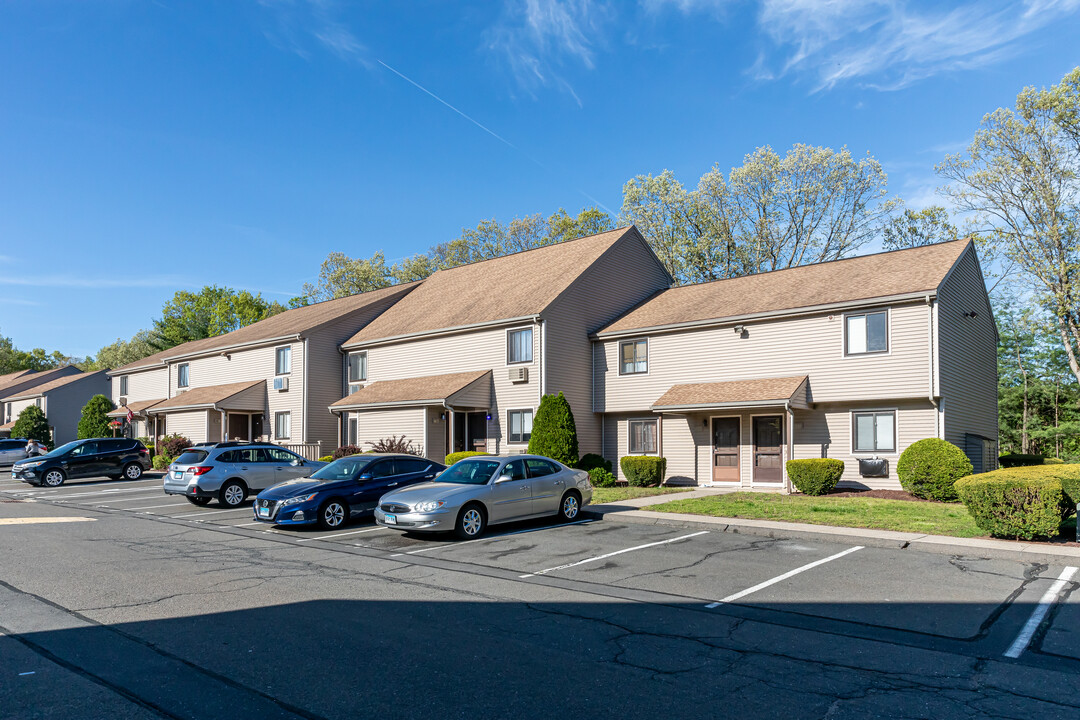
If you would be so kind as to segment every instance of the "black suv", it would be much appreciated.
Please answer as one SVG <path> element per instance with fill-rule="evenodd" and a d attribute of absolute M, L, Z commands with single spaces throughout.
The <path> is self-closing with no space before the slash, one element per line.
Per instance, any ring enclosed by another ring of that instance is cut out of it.
<path fill-rule="evenodd" d="M 142 443 L 136 440 L 121 438 L 98 438 L 73 441 L 59 447 L 46 455 L 16 462 L 12 469 L 12 479 L 26 482 L 32 485 L 59 486 L 69 479 L 107 476 L 114 479 L 138 480 L 144 471 L 151 468 L 149 451 Z"/>

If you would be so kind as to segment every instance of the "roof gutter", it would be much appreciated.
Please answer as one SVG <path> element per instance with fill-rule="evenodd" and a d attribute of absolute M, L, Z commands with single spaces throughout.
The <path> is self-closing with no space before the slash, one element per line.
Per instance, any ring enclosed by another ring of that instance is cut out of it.
<path fill-rule="evenodd" d="M 354 350 L 376 346 L 396 343 L 419 338 L 444 336 L 478 329 L 530 322 L 535 323 L 540 320 L 541 314 L 537 314 L 497 320 L 438 329 L 385 337 L 369 341 L 362 341 L 354 343 L 345 343 L 340 346 L 342 351 Z"/>
<path fill-rule="evenodd" d="M 650 409 L 657 412 L 698 411 L 696 410 L 738 408 L 743 407 L 750 408 L 780 406 L 787 407 L 790 401 L 789 399 L 760 400 L 756 401 L 740 401 L 665 406 L 653 405 Z"/>
<path fill-rule="evenodd" d="M 117 369 L 105 371 L 109 377 L 148 370 L 157 369 L 174 361 L 228 354 L 232 352 L 267 345 L 275 344 L 286 341 L 297 341 L 303 338 L 301 331 L 293 334 L 235 344 L 222 347 L 163 357 L 156 364 L 126 369 Z"/>
<path fill-rule="evenodd" d="M 936 290 L 887 296 L 848 302 L 827 304 L 717 318 L 711 318 L 693 321 L 627 329 L 609 332 L 600 331 L 591 335 L 591 339 L 602 340 L 660 332 L 670 332 L 686 329 L 695 329 L 726 326 L 754 320 L 770 319 L 805 316 L 831 311 L 861 308 L 893 303 L 921 301 L 926 297 L 936 297 Z"/>
<path fill-rule="evenodd" d="M 363 410 L 369 410 L 389 408 L 438 406 L 449 407 L 446 403 L 446 399 L 422 399 L 420 400 L 408 400 L 379 403 L 347 405 L 330 406 L 330 411 L 335 414 L 341 412 Z"/>

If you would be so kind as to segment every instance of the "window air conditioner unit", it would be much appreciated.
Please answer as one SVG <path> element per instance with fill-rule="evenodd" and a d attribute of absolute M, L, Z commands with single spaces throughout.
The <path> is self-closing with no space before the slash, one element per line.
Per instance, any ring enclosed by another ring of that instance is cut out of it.
<path fill-rule="evenodd" d="M 289 388 L 289 377 L 275 377 L 274 380 L 274 389 L 278 391 L 287 391 Z"/>
<path fill-rule="evenodd" d="M 125 396 L 120 396 L 119 399 L 119 406 L 123 406 L 127 405 L 129 399 Z"/>
<path fill-rule="evenodd" d="M 513 383 L 528 383 L 528 368 L 525 367 L 509 368 L 509 380 Z"/>
<path fill-rule="evenodd" d="M 861 477 L 888 477 L 889 473 L 888 459 L 875 457 L 873 458 L 859 458 L 859 469 Z"/>

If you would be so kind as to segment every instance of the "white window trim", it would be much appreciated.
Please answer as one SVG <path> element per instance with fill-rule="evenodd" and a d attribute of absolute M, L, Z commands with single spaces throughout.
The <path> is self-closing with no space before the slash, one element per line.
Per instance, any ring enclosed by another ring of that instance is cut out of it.
<path fill-rule="evenodd" d="M 789 426 L 785 411 L 781 407 L 778 411 L 770 412 L 754 413 L 749 416 L 749 440 L 748 444 L 750 456 L 749 477 L 751 486 L 781 487 L 788 481 L 786 466 L 787 461 L 791 459 L 789 450 L 788 433 L 792 430 Z M 780 482 L 763 482 L 754 480 L 754 454 L 756 450 L 756 444 L 754 436 L 754 420 L 758 417 L 781 417 L 781 466 L 782 470 Z"/>
<path fill-rule="evenodd" d="M 532 414 L 532 418 L 535 423 L 536 409 L 526 407 L 524 408 L 511 408 L 506 411 L 506 441 L 507 445 L 527 445 L 530 441 L 525 439 L 515 441 L 511 439 L 511 422 L 510 415 L 513 413 L 519 413 L 528 412 Z"/>
<path fill-rule="evenodd" d="M 841 336 L 842 334 L 841 357 L 846 358 L 885 357 L 892 355 L 893 343 L 892 333 L 893 325 L 890 306 L 883 308 L 875 308 L 845 313 L 841 316 L 842 320 Z M 848 318 L 868 315 L 883 312 L 886 316 L 886 339 L 887 347 L 885 351 L 877 351 L 858 353 L 849 353 L 847 349 L 847 338 Z"/>
<path fill-rule="evenodd" d="M 284 440 L 291 439 L 291 411 L 278 411 L 274 413 L 274 440 Z M 278 418 L 281 416 L 288 416 L 288 435 L 279 435 L 278 432 L 279 427 Z"/>
<path fill-rule="evenodd" d="M 507 328 L 505 332 L 504 355 L 504 367 L 513 367 L 530 365 L 535 363 L 536 355 L 536 339 L 537 333 L 534 325 L 529 325 L 510 328 Z M 523 361 L 510 362 L 510 342 L 509 337 L 511 333 L 525 330 L 531 330 L 531 360 Z"/>
<path fill-rule="evenodd" d="M 627 446 L 627 455 L 634 456 L 658 456 L 660 449 L 660 430 L 661 430 L 659 418 L 655 417 L 643 417 L 627 418 Z M 656 438 L 657 451 L 649 452 L 634 452 L 630 449 L 632 435 L 631 428 L 631 424 L 636 422 L 650 422 L 655 424 L 657 429 Z"/>
<path fill-rule="evenodd" d="M 368 368 L 367 363 L 368 355 L 367 351 L 355 351 L 347 353 L 345 367 L 345 383 L 346 387 L 357 384 L 367 382 Z M 353 356 L 364 357 L 363 370 L 363 376 L 355 381 L 350 379 L 350 361 Z"/>
<path fill-rule="evenodd" d="M 648 337 L 640 337 L 638 338 L 619 340 L 617 344 L 617 361 L 618 375 L 628 377 L 645 377 L 650 375 L 651 371 L 651 363 L 650 359 L 651 349 Z M 646 344 L 646 370 L 642 372 L 623 373 L 622 348 L 624 344 L 635 344 L 644 341 Z"/>
<path fill-rule="evenodd" d="M 177 365 L 177 388 L 186 388 L 190 387 L 190 365 L 187 363 L 182 363 Z M 180 384 L 181 374 L 181 368 L 186 368 L 186 383 L 182 385 Z"/>
<path fill-rule="evenodd" d="M 899 455 L 899 410 L 895 407 L 890 408 L 870 408 L 853 410 L 849 410 L 849 428 L 850 436 L 849 443 L 852 456 L 868 458 L 873 457 L 894 457 Z M 893 443 L 894 447 L 892 451 L 867 451 L 855 449 L 855 414 L 879 414 L 882 413 L 893 413 Z"/>
<path fill-rule="evenodd" d="M 286 346 L 276 347 L 274 352 L 275 360 L 275 376 L 281 376 L 290 375 L 292 370 L 292 349 L 291 345 Z M 288 369 L 283 372 L 279 371 L 278 366 L 278 361 L 279 353 L 283 350 L 288 350 Z"/>

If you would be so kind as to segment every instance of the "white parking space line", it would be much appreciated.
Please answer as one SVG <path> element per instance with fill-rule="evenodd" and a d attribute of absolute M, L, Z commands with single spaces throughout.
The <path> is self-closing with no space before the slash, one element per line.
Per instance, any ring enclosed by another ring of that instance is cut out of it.
<path fill-rule="evenodd" d="M 163 492 L 160 486 L 132 489 L 124 489 L 122 488 L 92 492 L 82 493 L 70 493 L 57 495 L 55 499 L 61 499 L 65 500 L 78 498 L 108 495 L 131 494 L 154 492 Z"/>
<path fill-rule="evenodd" d="M 865 548 L 862 546 L 855 546 L 846 550 L 805 565 L 736 593 L 728 596 L 716 602 L 706 605 L 707 608 L 715 608 L 722 604 L 732 602 L 801 573 Z"/>
<path fill-rule="evenodd" d="M 224 526 L 225 527 L 243 527 L 255 525 L 264 525 L 265 523 L 258 521 L 251 522 Z"/>
<path fill-rule="evenodd" d="M 138 495 L 140 496 L 118 498 L 108 497 L 100 499 L 99 502 L 106 503 L 116 503 L 135 502 L 146 501 L 148 498 L 144 495 Z M 170 497 L 174 498 L 177 496 L 170 496 L 164 493 L 161 493 L 163 499 L 170 498 Z"/>
<path fill-rule="evenodd" d="M 244 511 L 250 512 L 250 507 L 241 507 L 237 508 L 233 508 L 224 510 L 212 511 L 206 511 L 183 514 L 175 516 L 169 516 L 173 519 L 177 519 L 200 516 L 213 515 L 231 512 Z"/>
<path fill-rule="evenodd" d="M 702 531 L 686 535 L 624 549 L 589 558 L 579 561 L 549 568 L 532 573 L 521 575 L 518 578 L 527 578 L 547 574 L 554 571 L 566 569 L 589 563 L 594 562 L 625 553 L 672 543 L 709 533 L 709 531 Z"/>
<path fill-rule="evenodd" d="M 298 540 L 298 542 L 304 542 L 316 540 L 324 540 L 333 538 L 370 532 L 387 530 L 389 528 L 379 527 L 374 528 L 370 528 L 324 536 L 303 538 Z"/>
<path fill-rule="evenodd" d="M 558 525 L 540 527 L 505 533 L 493 536 L 477 538 L 476 539 L 425 547 L 415 550 L 390 555 L 390 557 L 396 557 L 421 553 L 439 549 L 459 547 L 468 544 L 485 541 L 494 541 L 502 538 L 520 534 L 524 534 L 559 527 L 592 523 L 597 521 L 590 519 L 568 523 L 562 523 Z"/>
<path fill-rule="evenodd" d="M 1061 591 L 1077 571 L 1077 567 L 1068 566 L 1064 568 L 1058 578 L 1045 593 L 1029 619 L 1013 643 L 1003 655 L 1009 658 L 1017 658 L 1026 650 L 1039 626 L 1049 611 L 1052 605 L 1057 602 Z"/>
<path fill-rule="evenodd" d="M 171 503 L 169 504 L 158 505 L 150 506 L 144 506 L 133 508 L 116 508 L 128 511 L 133 511 L 146 510 L 165 507 L 185 507 L 188 505 L 184 503 Z"/>

